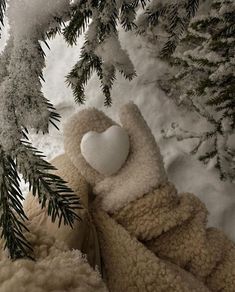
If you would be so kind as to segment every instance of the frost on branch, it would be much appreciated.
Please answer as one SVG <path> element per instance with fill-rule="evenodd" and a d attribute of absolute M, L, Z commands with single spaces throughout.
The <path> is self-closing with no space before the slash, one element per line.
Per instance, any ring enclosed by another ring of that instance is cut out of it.
<path fill-rule="evenodd" d="M 217 0 L 213 0 L 207 14 L 203 13 L 192 20 L 188 30 L 183 37 L 179 46 L 169 61 L 172 66 L 172 70 L 167 76 L 163 76 L 159 83 L 164 90 L 172 96 L 178 96 L 179 103 L 184 105 L 190 112 L 194 111 L 201 117 L 206 119 L 212 130 L 203 132 L 200 137 L 196 136 L 200 141 L 194 152 L 206 144 L 210 145 L 207 151 L 198 158 L 206 163 L 212 160 L 216 160 L 215 167 L 219 170 L 221 179 L 234 181 L 235 173 L 234 169 L 235 157 L 235 146 L 233 142 L 235 135 L 235 39 L 234 29 L 235 9 L 235 2 L 231 0 L 225 1 Z M 178 131 L 176 137 L 180 138 Z M 179 133 L 183 133 L 181 129 Z"/>
<path fill-rule="evenodd" d="M 199 0 L 153 0 L 148 4 L 146 8 L 146 12 L 140 16 L 137 22 L 138 29 L 137 30 L 139 34 L 146 34 L 146 31 L 152 31 L 156 38 L 164 38 L 163 42 L 164 44 L 159 55 L 163 58 L 169 57 L 175 50 L 183 34 L 187 28 L 192 17 L 194 17 L 198 9 L 199 5 Z"/>
<path fill-rule="evenodd" d="M 86 40 L 82 50 L 80 59 L 74 67 L 67 77 L 67 83 L 72 86 L 76 101 L 82 104 L 85 100 L 84 88 L 90 77 L 93 72 L 96 72 L 101 82 L 102 90 L 105 97 L 105 105 L 111 105 L 111 92 L 116 70 L 120 71 L 125 77 L 131 80 L 135 75 L 134 67 L 129 57 L 127 52 L 122 49 L 118 35 L 117 27 L 119 11 L 121 11 L 123 26 L 128 24 L 124 21 L 123 8 L 127 3 L 127 1 L 111 1 L 105 0 L 97 4 L 96 1 L 78 1 L 74 7 L 71 21 L 63 31 L 66 41 L 71 44 L 76 44 L 77 38 L 87 29 L 85 36 Z M 80 16 L 80 20 L 76 19 Z"/>
<path fill-rule="evenodd" d="M 106 105 L 111 105 L 111 91 L 117 70 L 130 81 L 135 75 L 135 69 L 126 51 L 122 47 L 119 40 L 118 24 L 126 31 L 131 30 L 138 30 L 136 23 L 136 14 L 144 10 L 148 4 L 155 1 L 141 0 L 87 0 L 78 0 L 74 1 L 64 0 L 11 0 L 7 11 L 10 27 L 10 38 L 4 51 L 0 56 L 0 148 L 3 165 L 1 167 L 0 185 L 4 192 L 4 202 L 0 200 L 1 215 L 5 217 L 0 217 L 0 227 L 11 257 L 16 258 L 27 254 L 27 243 L 23 237 L 23 230 L 11 214 L 15 213 L 8 204 L 13 197 L 21 198 L 16 173 L 20 172 L 32 188 L 33 195 L 37 195 L 42 206 L 49 205 L 48 211 L 53 220 L 57 217 L 70 225 L 77 216 L 73 211 L 73 207 L 79 207 L 79 202 L 71 193 L 63 180 L 50 174 L 53 169 L 43 158 L 41 154 L 29 144 L 27 135 L 29 127 L 46 134 L 50 123 L 57 127 L 55 123 L 59 121 L 59 116 L 50 102 L 42 94 L 43 69 L 45 65 L 44 54 L 41 45 L 42 41 L 48 46 L 46 39 L 52 38 L 58 33 L 62 33 L 68 45 L 75 45 L 79 36 L 85 33 L 85 42 L 81 51 L 81 56 L 67 77 L 67 82 L 72 88 L 76 101 L 81 103 L 85 101 L 85 86 L 94 71 L 99 77 Z M 192 16 L 197 6 L 197 0 L 185 0 L 184 11 L 188 12 L 188 17 Z M 6 1 L 0 0 L 0 22 L 2 22 Z M 180 30 L 171 22 L 169 33 L 179 34 Z M 19 220 L 23 220 L 21 208 L 14 210 L 20 216 Z M 181 6 L 174 6 L 175 11 L 180 14 Z M 15 229 L 8 230 L 8 224 L 15 224 Z M 11 174 L 12 180 L 5 180 Z M 13 236 L 18 233 L 22 237 Z M 6 218 L 13 220 L 7 222 Z M 26 243 L 21 245 L 20 241 Z M 15 191 L 11 190 L 16 187 Z"/>
<path fill-rule="evenodd" d="M 24 235 L 25 227 L 23 221 L 27 220 L 21 202 L 23 198 L 19 185 L 19 177 L 17 173 L 21 173 L 25 181 L 28 182 L 33 195 L 38 197 L 42 207 L 48 206 L 48 213 L 52 218 L 53 223 L 57 217 L 61 223 L 72 225 L 78 217 L 74 210 L 80 207 L 79 200 L 66 185 L 62 179 L 50 173 L 55 169 L 44 160 L 42 155 L 27 142 L 28 127 L 46 133 L 50 122 L 56 126 L 55 122 L 59 121 L 59 116 L 48 100 L 43 96 L 41 83 L 43 79 L 42 71 L 45 65 L 44 55 L 39 41 L 45 41 L 46 34 L 57 18 L 68 14 L 69 8 L 69 1 L 38 1 L 26 0 L 22 1 L 11 0 L 8 12 L 10 27 L 10 37 L 8 43 L 0 57 L 0 140 L 0 221 L 1 235 L 5 240 L 5 245 L 11 258 L 16 259 L 22 257 L 32 257 L 32 250 Z"/>
<path fill-rule="evenodd" d="M 78 37 L 85 32 L 85 43 L 82 49 L 80 60 L 74 67 L 67 77 L 67 82 L 72 88 L 77 102 L 84 103 L 85 99 L 85 87 L 93 72 L 96 72 L 101 81 L 101 85 L 105 98 L 105 105 L 111 105 L 111 92 L 116 70 L 120 71 L 122 75 L 130 80 L 136 75 L 134 67 L 127 53 L 121 47 L 119 40 L 118 23 L 126 31 L 133 30 L 141 34 L 146 33 L 147 29 L 158 26 L 160 20 L 167 24 L 166 30 L 168 34 L 169 38 L 162 51 L 163 56 L 173 52 L 181 35 L 188 25 L 190 19 L 195 15 L 199 2 L 198 0 L 165 1 L 148 0 L 119 0 L 89 1 L 81 0 L 79 1 L 73 1 L 71 19 L 62 31 L 66 41 L 71 45 L 76 44 Z M 138 20 L 137 13 L 141 15 Z"/>
<path fill-rule="evenodd" d="M 2 27 L 1 26 L 5 25 L 4 24 L 3 19 L 4 21 L 4 15 L 6 8 L 6 0 L 0 0 L 0 38 L 1 40 L 1 31 Z"/>
<path fill-rule="evenodd" d="M 201 109 L 198 105 L 194 104 L 193 105 L 196 111 L 196 112 L 208 122 L 208 127 L 205 131 L 197 132 L 185 130 L 180 127 L 178 123 L 172 123 L 170 127 L 166 130 L 162 130 L 163 137 L 168 138 L 175 138 L 179 141 L 187 140 L 188 139 L 192 139 L 196 141 L 196 145 L 194 147 L 191 151 L 191 155 L 197 155 L 197 158 L 205 164 L 207 164 L 212 161 L 214 166 L 219 172 L 221 180 L 230 180 L 231 182 L 235 182 L 235 155 L 234 144 L 229 138 L 232 134 L 234 140 L 234 132 L 231 126 L 231 121 L 227 118 L 220 118 L 216 119 L 204 109 Z"/>

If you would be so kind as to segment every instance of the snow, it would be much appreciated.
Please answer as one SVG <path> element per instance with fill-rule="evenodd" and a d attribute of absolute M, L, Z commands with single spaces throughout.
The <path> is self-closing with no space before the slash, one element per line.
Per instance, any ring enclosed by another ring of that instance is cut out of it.
<path fill-rule="evenodd" d="M 92 131 L 87 132 L 82 138 L 80 143 L 81 153 L 86 161 L 92 168 L 96 170 L 101 174 L 108 176 L 110 176 L 118 172 L 125 162 L 129 153 L 129 146 L 130 148 L 129 137 L 127 131 L 122 127 L 116 125 L 109 127 L 105 132 L 99 133 Z"/>
<path fill-rule="evenodd" d="M 192 146 L 192 141 L 186 141 L 178 142 L 174 139 L 164 139 L 161 133 L 161 129 L 165 129 L 174 121 L 179 122 L 182 128 L 197 130 L 204 124 L 194 116 L 185 117 L 185 113 L 180 111 L 175 105 L 173 101 L 166 97 L 162 91 L 158 88 L 157 82 L 159 75 L 163 73 L 166 69 L 165 65 L 156 58 L 156 47 L 142 39 L 130 33 L 125 33 L 121 32 L 120 38 L 125 49 L 129 52 L 131 59 L 135 66 L 138 76 L 130 82 L 126 80 L 119 73 L 112 92 L 113 100 L 113 105 L 109 109 L 103 106 L 104 98 L 101 91 L 99 79 L 95 75 L 87 86 L 86 93 L 88 100 L 84 106 L 79 106 L 74 103 L 72 93 L 70 89 L 66 87 L 65 80 L 65 76 L 78 59 L 83 41 L 81 38 L 77 46 L 72 48 L 67 46 L 60 36 L 56 37 L 50 44 L 51 50 L 44 48 L 47 55 L 46 61 L 47 65 L 44 71 L 44 76 L 46 81 L 43 86 L 43 90 L 45 97 L 49 98 L 62 116 L 61 129 L 59 132 L 52 127 L 49 135 L 37 135 L 33 132 L 30 136 L 35 146 L 46 154 L 48 159 L 50 159 L 63 152 L 63 139 L 62 126 L 73 113 L 87 107 L 92 106 L 103 110 L 114 119 L 118 120 L 118 110 L 121 105 L 132 99 L 139 106 L 153 133 L 159 144 L 163 156 L 166 169 L 170 179 L 176 186 L 179 191 L 191 192 L 197 195 L 206 205 L 210 213 L 209 218 L 209 226 L 215 226 L 221 228 L 231 239 L 235 240 L 235 194 L 234 185 L 228 182 L 223 182 L 219 180 L 218 174 L 215 170 L 212 165 L 205 166 L 188 154 Z M 6 39 L 6 33 L 4 30 L 3 37 L 0 41 L 0 49 L 3 47 Z M 24 185 L 24 191 L 26 194 L 26 189 Z"/>
<path fill-rule="evenodd" d="M 129 58 L 128 53 L 124 50 L 122 48 L 119 41 L 118 37 L 114 35 L 110 36 L 105 41 L 98 46 L 95 51 L 96 55 L 100 57 L 104 62 L 106 64 L 110 64 L 114 66 L 120 71 L 118 72 L 123 72 L 125 76 L 130 77 L 130 78 L 135 75 L 135 71 L 134 67 Z"/>
<path fill-rule="evenodd" d="M 51 15 L 55 17 L 60 17 L 65 14 L 69 12 L 69 0 L 22 0 L 20 1 L 16 0 L 12 0 L 9 7 L 8 12 L 8 16 L 10 20 L 13 34 L 15 38 L 23 39 L 21 37 L 28 37 L 32 35 L 38 34 L 40 36 L 44 35 L 41 33 L 47 31 L 49 26 L 52 24 Z"/>

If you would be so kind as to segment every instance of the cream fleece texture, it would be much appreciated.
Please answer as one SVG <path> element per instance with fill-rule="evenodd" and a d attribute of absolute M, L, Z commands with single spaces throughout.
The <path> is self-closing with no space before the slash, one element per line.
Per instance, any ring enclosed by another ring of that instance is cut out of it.
<path fill-rule="evenodd" d="M 83 221 L 76 221 L 72 230 L 69 226 L 62 226 L 59 229 L 57 223 L 51 223 L 51 218 L 47 216 L 47 210 L 40 207 L 36 198 L 29 193 L 24 204 L 25 211 L 30 221 L 27 224 L 30 232 L 25 235 L 33 247 L 36 261 L 26 260 L 25 259 L 12 262 L 2 250 L 3 245 L 3 241 L 0 241 L 0 292 L 103 292 L 108 291 L 97 270 L 100 266 L 100 255 L 97 236 L 92 220 L 87 210 L 88 204 L 88 187 L 87 183 L 70 161 L 66 155 L 61 155 L 52 161 L 53 165 L 60 169 L 54 172 L 62 177 L 64 180 L 68 181 L 69 185 L 80 198 L 84 208 L 77 211 Z"/>
<path fill-rule="evenodd" d="M 220 231 L 214 228 L 207 228 L 207 210 L 205 206 L 195 195 L 187 193 L 179 194 L 171 183 L 165 185 L 127 205 L 122 209 L 113 214 L 113 218 L 119 223 L 133 236 L 139 239 L 145 246 L 159 257 L 167 260 L 190 272 L 199 280 L 203 283 L 212 291 L 224 291 L 231 292 L 235 291 L 235 245 Z"/>
<path fill-rule="evenodd" d="M 129 132 L 132 150 L 126 164 L 116 176 L 105 177 L 93 170 L 80 155 L 80 140 L 84 133 L 92 130 L 103 131 L 114 123 L 101 112 L 94 109 L 85 110 L 75 115 L 65 128 L 65 146 L 66 154 L 57 158 L 54 163 L 58 169 L 58 174 L 65 179 L 81 198 L 85 208 L 79 211 L 84 223 L 78 222 L 73 232 L 64 227 L 60 231 L 56 226 L 51 224 L 44 212 L 38 209 L 37 202 L 30 197 L 26 203 L 26 209 L 31 218 L 32 242 L 38 259 L 37 263 L 25 260 L 12 263 L 1 254 L 0 271 L 0 291 L 8 292 L 51 291 L 55 292 L 70 291 L 107 291 L 100 277 L 86 262 L 79 251 L 70 251 L 69 247 L 86 248 L 85 252 L 91 265 L 99 262 L 99 249 L 96 232 L 97 228 L 106 283 L 110 292 L 200 292 L 235 292 L 235 246 L 223 233 L 214 228 L 206 228 L 208 213 L 204 204 L 195 195 L 187 193 L 179 194 L 173 185 L 168 182 L 163 167 L 162 158 L 156 143 L 142 116 L 135 105 L 129 104 L 122 109 L 122 124 Z M 91 204 L 91 217 L 89 212 L 88 189 L 86 181 L 90 182 L 97 197 Z M 38 223 L 46 230 L 39 229 Z M 24 286 L 29 290 L 22 290 Z M 82 172 L 84 178 L 78 173 Z M 146 162 L 144 154 L 146 150 Z"/>
<path fill-rule="evenodd" d="M 106 292 L 107 290 L 98 273 L 91 268 L 86 259 L 79 250 L 71 250 L 62 242 L 57 240 L 35 224 L 31 223 L 28 227 L 32 233 L 26 235 L 34 249 L 35 261 L 23 259 L 12 262 L 7 256 L 5 252 L 0 253 L 0 291 L 3 292 L 95 292 Z"/>
<path fill-rule="evenodd" d="M 199 281 L 193 276 L 171 263 L 156 256 L 136 239 L 136 238 L 132 236 L 120 225 L 106 213 L 99 210 L 95 211 L 93 213 L 98 231 L 102 255 L 107 278 L 107 283 L 110 291 L 115 292 L 132 292 L 136 291 L 147 292 L 160 292 L 164 291 L 171 292 L 197 292 L 209 292 L 209 290 Z M 95 209 L 99 209 L 98 205 Z"/>
<path fill-rule="evenodd" d="M 120 109 L 120 119 L 122 126 L 128 133 L 130 141 L 130 150 L 129 155 L 124 165 L 117 174 L 109 176 L 103 176 L 93 169 L 85 160 L 81 153 L 80 145 L 83 135 L 90 131 L 95 131 L 99 133 L 104 131 L 111 126 L 117 124 L 101 112 L 94 108 L 84 110 L 75 115 L 69 120 L 64 129 L 65 141 L 65 150 L 70 159 L 86 179 L 93 187 L 93 192 L 97 195 L 102 197 L 102 208 L 109 212 L 113 212 L 127 203 L 140 197 L 150 190 L 155 188 L 162 183 L 166 182 L 167 178 L 163 164 L 163 160 L 158 146 L 148 126 L 136 105 L 132 103 L 129 103 Z"/>
<path fill-rule="evenodd" d="M 93 191 L 98 195 L 93 208 L 93 214 L 99 237 L 102 257 L 107 277 L 108 286 L 110 291 L 192 291 L 196 290 L 235 292 L 235 245 L 223 233 L 214 228 L 206 228 L 208 213 L 203 203 L 193 194 L 178 194 L 173 185 L 167 182 L 161 155 L 153 136 L 137 107 L 131 103 L 122 107 L 120 116 L 122 124 L 129 133 L 131 146 L 131 153 L 125 165 L 116 175 L 108 177 L 102 177 L 91 169 L 84 160 L 80 163 L 77 158 L 71 161 L 93 186 Z M 80 156 L 79 141 L 84 133 L 92 130 L 103 131 L 113 123 L 101 112 L 91 108 L 75 115 L 65 129 L 65 148 L 70 158 Z M 182 276 L 187 270 L 191 275 L 188 281 Z M 179 274 L 175 275 L 175 264 Z M 166 263 L 172 263 L 171 269 Z M 105 213 L 102 209 L 106 210 L 109 214 Z M 152 279 L 158 279 L 157 283 Z"/>

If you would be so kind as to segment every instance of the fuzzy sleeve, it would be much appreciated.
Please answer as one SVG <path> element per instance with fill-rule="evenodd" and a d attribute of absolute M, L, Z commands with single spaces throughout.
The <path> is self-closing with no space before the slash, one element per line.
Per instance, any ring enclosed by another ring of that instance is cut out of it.
<path fill-rule="evenodd" d="M 74 222 L 73 229 L 67 225 L 62 225 L 58 228 L 58 220 L 54 223 L 51 222 L 51 218 L 47 214 L 47 209 L 40 206 L 37 198 L 30 193 L 28 194 L 24 203 L 24 208 L 29 220 L 36 224 L 44 227 L 47 232 L 66 244 L 71 249 L 77 249 L 87 255 L 88 261 L 92 267 L 98 266 L 100 268 L 101 265 L 100 260 L 99 244 L 95 228 L 88 210 L 89 199 L 88 198 L 89 193 L 88 184 L 76 168 L 70 161 L 66 154 L 58 156 L 50 162 L 58 169 L 53 172 L 67 182 L 69 186 L 80 199 L 84 209 L 77 210 L 77 213 L 81 219 Z"/>
<path fill-rule="evenodd" d="M 233 292 L 235 288 L 235 245 L 220 231 L 215 228 L 206 228 L 208 211 L 203 203 L 195 196 L 189 193 L 177 194 L 176 190 L 172 184 L 168 183 L 163 186 L 135 201 L 130 203 L 126 206 L 113 214 L 113 217 L 128 230 L 131 234 L 135 236 L 160 258 L 169 260 L 195 275 L 200 280 L 206 284 L 211 291 L 220 291 Z"/>

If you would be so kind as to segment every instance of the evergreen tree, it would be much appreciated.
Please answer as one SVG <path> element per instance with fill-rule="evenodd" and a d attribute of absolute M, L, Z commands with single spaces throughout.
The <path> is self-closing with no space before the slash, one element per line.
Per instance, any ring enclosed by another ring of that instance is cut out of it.
<path fill-rule="evenodd" d="M 191 153 L 199 155 L 199 160 L 206 164 L 210 161 L 215 161 L 215 166 L 219 171 L 221 180 L 227 179 L 234 182 L 235 176 L 235 145 L 233 145 L 235 130 L 235 53 L 235 2 L 232 0 L 213 0 L 210 11 L 207 15 L 203 15 L 196 17 L 192 20 L 188 30 L 184 36 L 179 47 L 170 60 L 171 64 L 177 73 L 164 78 L 160 83 L 165 90 L 167 84 L 173 84 L 173 91 L 171 88 L 171 95 L 180 94 L 179 100 L 187 106 L 191 111 L 195 111 L 202 118 L 208 122 L 209 128 L 205 132 L 199 133 L 193 133 L 182 129 L 174 124 L 165 136 L 169 137 L 176 136 L 178 140 L 197 138 L 198 143 Z"/>
<path fill-rule="evenodd" d="M 156 38 L 159 38 L 160 34 L 158 33 L 163 33 L 167 39 L 167 41 L 162 41 L 163 45 L 160 52 L 160 56 L 163 58 L 168 58 L 175 50 L 183 34 L 187 28 L 192 17 L 194 17 L 198 9 L 199 5 L 199 0 L 157 0 L 149 2 L 151 3 L 146 7 L 146 12 L 139 17 L 137 24 L 139 25 L 137 30 L 139 34 L 146 34 L 147 29 L 148 30 L 152 31 Z"/>
<path fill-rule="evenodd" d="M 2 26 L 4 25 L 3 21 L 4 17 L 4 13 L 6 9 L 6 1 L 4 0 L 0 0 L 0 31 L 1 33 L 1 26 Z M 0 33 L 0 38 L 1 38 L 1 34 Z"/>
<path fill-rule="evenodd" d="M 22 174 L 24 180 L 29 183 L 29 187 L 33 195 L 37 196 L 42 207 L 48 206 L 48 213 L 54 222 L 58 217 L 60 222 L 71 225 L 77 217 L 75 209 L 80 208 L 79 199 L 75 196 L 62 179 L 50 173 L 55 168 L 44 160 L 43 156 L 37 149 L 33 148 L 28 139 L 28 129 L 34 129 L 38 132 L 48 133 L 49 123 L 57 127 L 60 117 L 53 106 L 42 93 L 43 69 L 45 65 L 45 55 L 41 46 L 42 41 L 48 46 L 47 39 L 53 38 L 57 33 L 63 34 L 65 41 L 70 45 L 75 45 L 80 35 L 85 34 L 85 42 L 82 49 L 80 58 L 66 78 L 74 93 L 75 99 L 78 103 L 84 103 L 85 99 L 84 88 L 94 71 L 100 79 L 106 105 L 111 105 L 111 91 L 117 69 L 126 78 L 130 80 L 136 75 L 134 67 L 127 53 L 120 44 L 117 27 L 119 23 L 125 31 L 134 30 L 139 31 L 136 22 L 137 9 L 142 9 L 142 14 L 147 7 L 147 16 L 154 7 L 155 21 L 149 22 L 152 16 L 141 23 L 147 26 L 153 26 L 158 24 L 156 20 L 157 10 L 154 4 L 164 1 L 130 0 L 72 0 L 11 0 L 7 10 L 10 27 L 10 37 L 6 46 L 0 57 L 0 200 L 0 226 L 2 230 L 2 236 L 6 242 L 5 246 L 13 259 L 30 255 L 30 246 L 24 235 L 26 217 L 21 202 L 23 197 L 19 185 L 19 178 L 18 173 Z M 198 5 L 198 0 L 175 0 L 173 5 L 166 4 L 168 8 L 159 14 L 158 19 L 170 17 L 171 24 L 168 28 L 168 34 L 172 36 L 171 43 L 165 46 L 164 54 L 174 48 L 179 35 L 186 28 L 190 18 L 194 15 Z M 0 0 L 0 22 L 2 22 L 6 5 L 6 0 Z M 175 12 L 178 16 L 173 25 L 171 18 Z M 186 19 L 179 25 L 180 19 Z M 182 13 L 177 14 L 178 8 Z"/>

